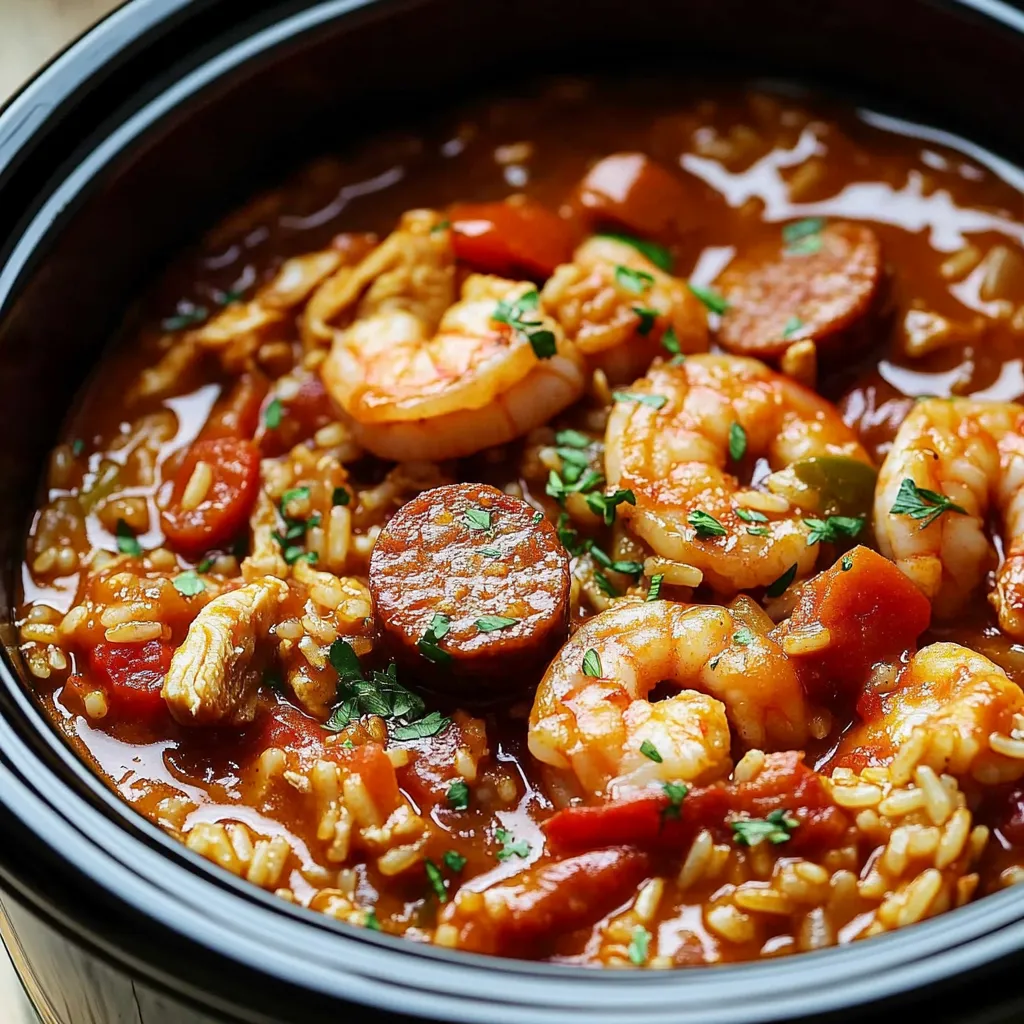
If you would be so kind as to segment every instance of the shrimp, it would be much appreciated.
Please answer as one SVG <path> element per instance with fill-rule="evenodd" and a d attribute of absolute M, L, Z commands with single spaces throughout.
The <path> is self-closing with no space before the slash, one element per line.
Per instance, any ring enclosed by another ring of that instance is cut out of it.
<path fill-rule="evenodd" d="M 566 342 L 557 323 L 537 309 L 538 296 L 534 284 L 472 274 L 462 285 L 460 300 L 444 309 L 436 320 L 441 284 L 437 247 L 451 244 L 433 237 L 449 235 L 438 219 L 408 213 L 399 229 L 379 249 L 396 250 L 395 235 L 407 237 L 413 252 L 432 251 L 436 260 L 421 267 L 403 264 L 375 278 L 360 299 L 352 325 L 334 333 L 331 351 L 320 366 L 324 384 L 352 422 L 353 436 L 364 448 L 385 459 L 438 461 L 463 456 L 510 441 L 543 423 L 576 400 L 584 390 L 583 364 L 574 349 Z M 381 263 L 378 250 L 363 261 L 376 267 Z M 366 272 L 361 264 L 352 276 L 365 284 Z M 417 292 L 423 278 L 426 294 Z"/>
<path fill-rule="evenodd" d="M 538 687 L 530 717 L 528 740 L 530 752 L 543 763 L 571 771 L 585 790 L 594 794 L 661 781 L 703 782 L 720 778 L 730 770 L 730 725 L 745 748 L 789 749 L 801 746 L 808 737 L 809 711 L 794 667 L 773 640 L 754 632 L 726 608 L 625 600 L 586 621 L 560 651 Z M 652 704 L 648 695 L 661 682 L 673 682 L 679 692 Z"/>
<path fill-rule="evenodd" d="M 882 553 L 894 560 L 932 602 L 937 616 L 945 619 L 956 615 L 998 559 L 984 527 L 993 506 L 1003 520 L 1005 557 L 997 572 L 995 588 L 989 598 L 996 609 L 1002 630 L 1015 638 L 1024 640 L 1024 406 L 1012 403 L 931 399 L 917 403 L 903 422 L 880 471 L 874 509 L 875 531 Z M 893 510 L 906 507 L 900 493 L 915 499 L 922 509 L 917 515 Z"/>
<path fill-rule="evenodd" d="M 846 734 L 837 754 L 840 761 L 866 755 L 872 760 L 893 760 L 894 770 L 902 760 L 912 767 L 920 763 L 958 777 L 971 776 L 985 784 L 1013 781 L 1024 775 L 1024 693 L 1001 669 L 984 656 L 954 643 L 934 643 L 915 654 L 900 674 L 892 691 L 880 695 L 877 714 L 868 713 L 867 721 Z"/>
<path fill-rule="evenodd" d="M 601 369 L 612 384 L 626 383 L 645 371 L 664 345 L 673 352 L 689 353 L 706 351 L 709 344 L 705 309 L 683 281 L 664 272 L 630 244 L 610 237 L 598 236 L 589 239 L 576 249 L 572 263 L 560 265 L 544 286 L 541 297 L 544 308 L 556 318 L 591 369 Z"/>
<path fill-rule="evenodd" d="M 635 533 L 663 557 L 695 566 L 719 593 L 769 585 L 794 567 L 801 577 L 814 567 L 819 545 L 809 543 L 810 531 L 794 499 L 743 487 L 726 468 L 737 438 L 742 441 L 745 461 L 766 456 L 773 470 L 782 470 L 798 460 L 818 456 L 845 456 L 870 465 L 869 457 L 830 403 L 751 358 L 698 354 L 681 365 L 657 364 L 618 399 L 607 424 L 605 460 L 608 484 L 633 491 L 637 504 L 618 507 Z M 758 524 L 738 513 L 753 509 Z"/>

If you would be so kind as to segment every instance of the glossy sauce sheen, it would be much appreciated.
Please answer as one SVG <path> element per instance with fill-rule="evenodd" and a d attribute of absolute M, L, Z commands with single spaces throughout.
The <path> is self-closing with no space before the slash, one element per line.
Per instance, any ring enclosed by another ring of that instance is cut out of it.
<path fill-rule="evenodd" d="M 674 231 L 675 273 L 699 285 L 726 289 L 729 263 L 779 249 L 779 222 L 812 216 L 863 222 L 877 233 L 886 266 L 899 268 L 882 294 L 860 269 L 850 301 L 881 304 L 881 332 L 824 358 L 818 391 L 833 401 L 878 461 L 915 396 L 958 394 L 1010 401 L 1024 397 L 1024 326 L 987 293 L 983 266 L 959 276 L 943 272 L 947 259 L 967 246 L 1024 245 L 1024 185 L 1017 171 L 950 146 L 954 139 L 874 114 L 855 114 L 811 100 L 779 100 L 737 92 L 684 92 L 663 84 L 592 85 L 567 81 L 546 85 L 527 97 L 477 106 L 420 134 L 394 134 L 353 155 L 322 160 L 219 226 L 168 272 L 147 300 L 140 335 L 105 362 L 62 436 L 85 439 L 87 451 L 104 451 L 126 417 L 121 397 L 142 368 L 155 361 L 159 319 L 217 307 L 229 293 L 251 290 L 289 256 L 322 246 L 337 232 L 387 234 L 403 210 L 496 200 L 517 191 L 558 210 L 598 157 L 636 150 L 681 173 L 687 224 L 665 225 L 661 207 L 650 211 L 649 235 Z M 43 695 L 59 727 L 127 802 L 159 821 L 159 801 L 181 794 L 196 804 L 184 827 L 203 821 L 241 821 L 264 836 L 287 835 L 299 858 L 286 883 L 300 900 L 313 888 L 306 875 L 335 869 L 315 856 L 310 815 L 288 789 L 264 812 L 255 811 L 249 760 L 273 740 L 274 722 L 318 731 L 284 701 L 245 730 L 189 731 L 168 722 L 92 723 L 61 690 Z M 516 873 L 537 858 L 544 841 L 538 825 L 555 805 L 544 770 L 526 753 L 524 705 L 486 713 L 491 756 L 482 783 L 515 786 L 516 799 L 495 816 L 475 807 L 455 815 L 444 801 L 451 778 L 426 766 L 399 777 L 408 796 L 446 835 L 447 846 L 469 859 L 463 873 L 475 890 Z M 540 584 L 546 601 L 521 614 L 514 629 L 483 634 L 455 648 L 456 661 L 487 661 L 475 684 L 501 689 L 514 678 L 515 697 L 528 696 L 544 665 L 517 659 L 520 636 L 545 639 L 544 659 L 551 657 L 567 612 L 568 575 L 562 550 L 549 526 L 528 561 L 513 568 L 512 588 Z M 148 549 L 162 540 L 157 498 L 181 454 L 203 429 L 225 382 L 207 374 L 181 395 L 131 409 L 133 415 L 170 408 L 178 424 L 160 450 L 170 461 L 152 486 L 136 489 L 149 503 L 151 530 L 137 539 Z M 374 557 L 382 575 L 371 586 L 391 654 L 399 657 L 416 640 L 402 620 L 403 606 L 417 597 L 389 587 L 388 568 L 417 530 L 400 520 L 419 513 L 407 505 L 385 531 Z M 1024 684 L 1024 649 L 1000 634 L 989 606 L 980 597 L 966 617 L 935 630 L 920 640 L 950 639 L 983 652 Z M 357 891 L 360 901 L 416 930 L 429 927 L 437 908 L 423 901 L 422 880 L 387 882 L 361 865 Z M 712 942 L 694 905 L 662 927 L 661 948 L 680 963 L 751 955 Z M 913 360 L 900 352 L 906 317 L 913 310 L 928 311 L 963 326 L 965 341 Z M 24 568 L 24 599 L 65 611 L 76 601 L 78 575 L 41 587 Z M 503 485 L 514 463 L 477 456 L 461 461 L 455 478 Z M 532 852 L 499 861 L 477 837 L 496 821 Z M 442 574 L 465 554 L 439 536 L 436 549 L 418 552 L 418 572 Z M 562 935 L 549 955 L 571 961 L 592 962 L 590 928 Z M 93 514 L 86 520 L 89 542 L 116 551 L 115 539 Z M 823 763 L 838 739 L 843 723 L 811 751 Z M 444 734 L 403 744 L 413 751 L 456 741 Z M 588 185 L 613 194 L 620 184 L 615 175 Z M 469 673 L 454 693 L 439 695 L 442 709 L 468 686 Z M 782 108 L 810 109 L 814 118 L 788 118 Z M 533 942 L 529 922 L 513 944 Z M 629 871 L 642 879 L 647 863 L 629 863 Z M 689 901 L 695 905 L 711 893 L 697 888 Z M 1013 296 L 1010 313 L 1024 305 L 1023 292 Z M 475 543 L 501 546 L 501 533 Z M 367 463 L 366 482 L 381 471 Z M 102 468 L 94 454 L 88 472 Z"/>

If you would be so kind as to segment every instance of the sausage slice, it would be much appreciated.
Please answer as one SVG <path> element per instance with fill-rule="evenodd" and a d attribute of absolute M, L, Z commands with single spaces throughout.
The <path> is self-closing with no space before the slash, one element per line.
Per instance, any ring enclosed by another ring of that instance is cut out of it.
<path fill-rule="evenodd" d="M 524 501 L 483 484 L 461 483 L 428 490 L 401 507 L 376 540 L 370 563 L 370 589 L 377 626 L 387 653 L 432 687 L 487 702 L 532 685 L 567 635 L 570 581 L 568 557 L 552 525 Z"/>
<path fill-rule="evenodd" d="M 721 322 L 718 341 L 730 352 L 762 358 L 778 358 L 794 341 L 813 340 L 823 353 L 834 352 L 842 345 L 855 346 L 867 340 L 865 327 L 878 299 L 882 277 L 882 252 L 876 232 L 861 224 L 838 222 L 813 231 L 816 221 L 803 221 L 784 229 L 782 242 L 732 264 L 720 279 L 720 289 L 728 305 Z"/>

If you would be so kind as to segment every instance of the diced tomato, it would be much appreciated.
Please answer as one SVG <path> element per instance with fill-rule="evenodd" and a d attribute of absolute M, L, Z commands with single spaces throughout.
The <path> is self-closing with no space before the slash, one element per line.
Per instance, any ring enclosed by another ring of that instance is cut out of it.
<path fill-rule="evenodd" d="M 185 554 L 198 556 L 210 549 L 231 541 L 244 526 L 257 495 L 259 476 L 259 454 L 251 442 L 235 438 L 222 437 L 194 442 L 175 476 L 170 501 L 162 516 L 162 524 L 165 535 L 172 546 Z M 193 508 L 183 508 L 180 502 L 198 462 L 204 462 L 211 470 L 212 480 L 201 501 Z"/>
<path fill-rule="evenodd" d="M 502 275 L 522 272 L 532 277 L 545 278 L 551 275 L 557 265 L 570 261 L 575 242 L 573 230 L 568 222 L 539 203 L 526 199 L 477 204 L 461 203 L 452 207 L 449 214 L 453 236 L 453 245 L 456 257 L 481 271 Z"/>
<path fill-rule="evenodd" d="M 791 618 L 772 633 L 780 638 L 797 629 L 819 624 L 829 630 L 829 644 L 817 650 L 793 655 L 802 681 L 810 694 L 822 698 L 845 692 L 853 693 L 866 682 L 872 665 L 878 662 L 897 660 L 904 652 L 914 647 L 917 639 L 929 624 L 931 612 L 930 603 L 907 576 L 889 560 L 865 547 L 857 546 L 805 586 L 799 603 Z"/>
<path fill-rule="evenodd" d="M 695 204 L 683 182 L 674 174 L 642 153 L 618 153 L 606 157 L 596 163 L 577 186 L 576 203 L 600 225 L 619 227 L 641 236 L 670 241 L 691 226 Z"/>
<path fill-rule="evenodd" d="M 819 777 L 803 763 L 803 752 L 792 751 L 768 755 L 762 771 L 751 781 L 692 788 L 676 806 L 665 792 L 649 789 L 629 798 L 593 807 L 572 807 L 557 813 L 543 826 L 554 849 L 566 851 L 630 844 L 646 848 L 677 850 L 687 845 L 701 828 L 723 830 L 727 816 L 741 811 L 759 819 L 774 810 L 786 809 L 802 822 L 794 833 L 793 842 L 804 824 L 813 825 L 806 839 L 816 842 L 846 830 L 845 816 L 838 812 Z"/>
<path fill-rule="evenodd" d="M 263 455 L 275 456 L 290 450 L 294 446 L 311 437 L 322 427 L 338 419 L 338 412 L 320 377 L 315 374 L 308 374 L 302 380 L 296 393 L 288 398 L 277 398 L 281 407 L 280 421 L 276 427 L 266 427 L 265 422 L 266 405 L 263 411 L 263 418 L 256 433 L 256 443 Z M 271 401 L 276 400 L 272 394 Z"/>
<path fill-rule="evenodd" d="M 93 679 L 106 693 L 109 713 L 112 717 L 124 720 L 151 720 L 166 713 L 166 706 L 161 695 L 161 689 L 173 655 L 173 646 L 160 640 L 152 640 L 142 643 L 114 643 L 100 642 L 89 650 L 88 659 Z"/>
<path fill-rule="evenodd" d="M 271 746 L 301 753 L 308 752 L 315 758 L 322 756 L 325 749 L 325 741 L 329 735 L 320 722 L 310 717 L 285 700 L 280 700 L 269 712 L 258 719 L 255 725 L 255 746 L 261 751 Z"/>
<path fill-rule="evenodd" d="M 218 400 L 199 435 L 200 440 L 227 437 L 251 439 L 255 433 L 259 422 L 260 408 L 269 388 L 269 382 L 263 374 L 256 372 L 247 372 L 242 374 L 231 389 Z"/>
<path fill-rule="evenodd" d="M 378 742 L 368 742 L 349 748 L 336 744 L 328 748 L 327 756 L 360 777 L 379 813 L 385 818 L 398 807 L 401 800 L 395 769 L 383 747 Z"/>

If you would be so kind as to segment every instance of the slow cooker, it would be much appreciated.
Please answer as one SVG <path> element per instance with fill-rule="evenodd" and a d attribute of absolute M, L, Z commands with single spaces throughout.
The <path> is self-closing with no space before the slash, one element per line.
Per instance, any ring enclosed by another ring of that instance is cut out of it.
<path fill-rule="evenodd" d="M 23 683 L 11 618 L 19 549 L 38 474 L 63 414 L 142 283 L 221 211 L 307 157 L 468 94 L 542 71 L 660 69 L 680 74 L 782 78 L 852 96 L 866 105 L 952 130 L 1012 161 L 1024 157 L 1017 100 L 1024 81 L 1024 10 L 996 0 L 821 0 L 649 0 L 628 6 L 612 0 L 331 0 L 325 1 L 131 0 L 53 61 L 0 114 L 0 482 L 0 618 L 6 650 L 0 668 L 0 928 L 42 1020 L 61 1024 L 271 1022 L 359 1019 L 544 1024 L 568 1019 L 612 1023 L 857 1020 L 912 1012 L 919 1021 L 995 1022 L 1024 1019 L 1015 973 L 1024 961 L 1024 890 L 1005 891 L 915 927 L 850 946 L 771 962 L 674 972 L 602 972 L 457 954 L 350 927 L 284 903 L 207 864 L 121 803 L 52 730 Z"/>

